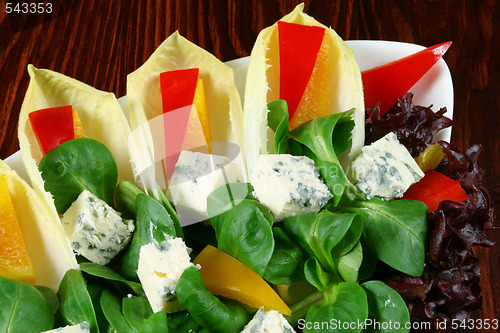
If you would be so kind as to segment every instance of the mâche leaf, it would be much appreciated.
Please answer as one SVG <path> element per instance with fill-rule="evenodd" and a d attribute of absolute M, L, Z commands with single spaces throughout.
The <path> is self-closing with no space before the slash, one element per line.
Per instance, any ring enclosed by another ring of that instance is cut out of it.
<path fill-rule="evenodd" d="M 2 296 L 2 301 L 0 304 L 0 332 L 39 332 L 52 329 L 54 324 L 54 317 L 51 309 L 46 299 L 39 290 L 33 286 L 26 283 L 10 279 L 0 276 L 0 293 Z"/>
<path fill-rule="evenodd" d="M 210 221 L 215 230 L 219 249 L 229 254 L 243 263 L 252 269 L 258 274 L 262 276 L 264 273 L 273 253 L 274 247 L 274 241 L 271 227 L 274 221 L 274 217 L 267 207 L 257 201 L 253 200 L 244 199 L 234 207 L 221 214 L 211 218 Z"/>
<path fill-rule="evenodd" d="M 374 198 L 367 201 L 351 201 L 346 198 L 335 208 L 340 211 L 360 214 L 364 219 L 363 237 L 368 247 L 375 253 L 378 258 L 392 267 L 400 271 L 417 277 L 423 273 L 427 232 L 427 207 L 421 202 L 413 200 L 403 200 L 385 201 L 379 198 Z"/>
<path fill-rule="evenodd" d="M 113 156 L 104 144 L 92 139 L 86 138 L 80 138 L 65 142 L 45 154 L 40 163 L 39 168 L 45 183 L 45 189 L 53 195 L 55 204 L 59 213 L 63 214 L 78 197 L 83 190 L 88 190 L 113 208 L 113 198 L 118 176 L 118 170 Z"/>

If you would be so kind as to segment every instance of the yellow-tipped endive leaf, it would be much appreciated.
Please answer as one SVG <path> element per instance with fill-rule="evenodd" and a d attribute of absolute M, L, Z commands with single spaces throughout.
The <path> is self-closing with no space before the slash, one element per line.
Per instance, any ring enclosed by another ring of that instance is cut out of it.
<path fill-rule="evenodd" d="M 169 117 L 167 112 L 163 120 L 162 97 L 160 83 L 160 73 L 168 71 L 193 68 L 199 68 L 199 78 L 203 83 L 212 142 L 230 143 L 232 148 L 235 144 L 239 146 L 241 152 L 235 162 L 241 166 L 243 175 L 247 176 L 244 170 L 243 119 L 241 100 L 234 82 L 233 70 L 214 56 L 175 32 L 162 43 L 142 66 L 127 76 L 127 98 L 130 114 L 131 127 L 134 133 L 131 137 L 130 146 L 133 167 L 137 180 L 143 187 L 150 188 L 155 186 L 152 180 L 156 172 L 156 182 L 161 183 L 158 177 L 159 162 L 162 158 L 159 145 L 154 143 L 163 132 L 156 127 L 162 127 L 163 121 L 168 122 L 176 117 Z M 192 135 L 193 129 L 189 127 L 187 135 Z M 230 155 L 230 149 L 228 144 L 228 150 L 225 155 Z M 163 145 L 169 146 L 169 142 L 164 142 Z M 140 156 L 148 158 L 140 160 Z M 188 138 L 191 142 L 195 138 Z M 192 142 L 187 145 L 192 146 Z"/>
<path fill-rule="evenodd" d="M 272 140 L 273 132 L 267 127 L 267 103 L 279 98 L 279 54 L 278 23 L 262 30 L 259 34 L 251 53 L 245 89 L 244 108 L 244 115 L 245 151 L 248 171 L 252 169 L 259 154 L 273 153 Z M 349 160 L 358 155 L 364 142 L 364 121 L 365 113 L 361 74 L 353 52 L 337 34 L 334 30 L 323 25 L 303 12 L 304 4 L 300 4 L 290 13 L 283 17 L 280 21 L 311 26 L 325 27 L 325 34 L 330 44 L 328 57 L 329 79 L 330 113 L 337 113 L 346 111 L 352 108 L 356 109 L 354 116 L 355 126 L 352 137 L 352 149 L 341 157 L 344 166 L 347 166 Z"/>
<path fill-rule="evenodd" d="M 78 269 L 78 265 L 70 244 L 64 232 L 58 215 L 54 206 L 48 207 L 35 190 L 28 185 L 23 179 L 4 162 L 0 159 L 0 174 L 6 175 L 9 192 L 11 196 L 14 208 L 29 255 L 35 269 L 36 278 L 35 284 L 49 287 L 56 291 L 66 271 L 70 269 Z"/>
<path fill-rule="evenodd" d="M 29 113 L 45 108 L 72 105 L 78 112 L 85 133 L 88 137 L 96 140 L 106 145 L 115 158 L 118 169 L 118 180 L 134 180 L 133 176 L 127 142 L 130 131 L 130 126 L 114 94 L 98 90 L 79 81 L 56 72 L 44 69 L 38 69 L 29 64 L 28 69 L 30 81 L 21 109 L 18 130 L 18 134 L 23 160 L 33 188 L 43 195 L 49 205 L 53 205 L 53 199 L 44 189 L 43 180 L 38 169 L 38 164 L 43 156 L 28 117 Z"/>

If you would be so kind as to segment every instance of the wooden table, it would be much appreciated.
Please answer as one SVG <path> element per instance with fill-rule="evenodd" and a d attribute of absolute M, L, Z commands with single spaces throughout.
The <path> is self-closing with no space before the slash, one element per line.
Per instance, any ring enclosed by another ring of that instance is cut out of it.
<path fill-rule="evenodd" d="M 16 130 L 19 112 L 29 80 L 26 67 L 29 63 L 63 73 L 102 90 L 114 92 L 118 97 L 126 94 L 126 76 L 141 65 L 164 39 L 176 30 L 193 42 L 211 52 L 223 61 L 249 55 L 258 32 L 292 10 L 299 1 L 293 0 L 212 0 L 165 0 L 161 1 L 87 0 L 49 0 L 42 3 L 42 7 L 52 6 L 52 13 L 38 14 L 6 13 L 8 0 L 0 2 L 0 158 L 6 158 L 19 149 Z M 500 104 L 500 3 L 494 0 L 363 0 L 311 1 L 305 0 L 305 11 L 322 23 L 333 28 L 346 40 L 366 39 L 404 41 L 428 46 L 450 40 L 455 43 L 444 57 L 452 74 L 455 86 L 455 102 L 452 144 L 463 150 L 476 142 L 484 145 L 479 164 L 485 169 L 485 183 L 490 188 L 499 188 L 500 141 L 498 137 Z M 479 249 L 477 253 L 481 261 L 483 305 L 476 318 L 500 319 L 500 245 L 489 249 Z M 491 236 L 498 242 L 500 238 L 498 231 Z M 17 1 L 12 1 L 9 6 L 14 9 Z"/>

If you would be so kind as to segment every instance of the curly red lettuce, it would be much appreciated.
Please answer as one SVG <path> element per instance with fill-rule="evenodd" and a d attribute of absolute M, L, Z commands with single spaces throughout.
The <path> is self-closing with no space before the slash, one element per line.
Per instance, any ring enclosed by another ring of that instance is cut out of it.
<path fill-rule="evenodd" d="M 462 202 L 442 201 L 437 210 L 429 215 L 429 242 L 424 271 L 421 277 L 413 277 L 401 274 L 385 278 L 388 284 L 401 294 L 407 303 L 412 320 L 432 320 L 467 319 L 472 312 L 480 308 L 482 300 L 479 286 L 480 274 L 479 263 L 473 252 L 475 246 L 492 247 L 493 243 L 488 237 L 487 229 L 494 228 L 494 204 L 489 191 L 483 186 L 483 172 L 477 163 L 481 145 L 475 145 L 463 152 L 446 142 L 440 140 L 445 156 L 437 170 L 461 183 L 470 198 Z M 392 131 L 396 133 L 400 141 L 410 152 L 415 157 L 435 142 L 435 136 L 442 129 L 452 125 L 452 121 L 444 115 L 445 107 L 434 113 L 431 108 L 414 105 L 412 101 L 413 94 L 408 93 L 385 115 L 381 117 L 377 105 L 368 111 L 366 143 L 370 143 Z"/>
<path fill-rule="evenodd" d="M 444 116 L 447 110 L 443 108 L 436 112 L 432 111 L 431 107 L 426 107 L 412 104 L 413 93 L 407 93 L 383 116 L 380 115 L 378 104 L 367 111 L 371 116 L 367 119 L 366 138 L 366 144 L 376 141 L 390 132 L 395 132 L 399 141 L 407 148 L 413 157 L 415 157 L 425 150 L 427 146 L 433 144 L 437 133 L 443 129 L 449 127 L 453 124 L 452 120 Z"/>

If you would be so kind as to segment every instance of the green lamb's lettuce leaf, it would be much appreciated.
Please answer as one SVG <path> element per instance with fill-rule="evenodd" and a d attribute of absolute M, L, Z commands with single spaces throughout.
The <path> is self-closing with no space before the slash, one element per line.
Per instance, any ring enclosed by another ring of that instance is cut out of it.
<path fill-rule="evenodd" d="M 62 215 L 78 197 L 82 191 L 87 190 L 92 193 L 112 207 L 114 206 L 113 198 L 118 176 L 118 170 L 113 156 L 105 145 L 93 139 L 85 138 L 80 138 L 65 142 L 46 153 L 40 162 L 39 168 L 44 179 L 45 189 L 52 194 L 57 211 Z"/>
<path fill-rule="evenodd" d="M 352 119 L 353 109 L 340 113 L 330 115 L 326 117 L 319 117 L 301 125 L 289 133 L 287 103 L 282 100 L 277 100 L 268 104 L 269 112 L 267 116 L 268 122 L 270 129 L 274 131 L 274 152 L 278 154 L 290 153 L 294 155 L 305 155 L 314 160 L 323 179 L 329 188 L 334 197 L 331 201 L 332 205 L 337 205 L 341 198 L 348 183 L 346 176 L 338 159 L 338 155 L 347 150 L 351 145 L 351 133 L 355 123 Z"/>
<path fill-rule="evenodd" d="M 317 259 L 324 269 L 330 273 L 337 273 L 337 268 L 333 258 L 345 254 L 345 248 L 351 248 L 355 245 L 359 238 L 360 234 L 358 230 L 362 228 L 363 222 L 362 218 L 356 214 L 339 214 L 323 211 L 318 214 L 289 217 L 283 221 L 283 225 L 286 232 L 293 236 L 306 251 Z M 352 244 L 350 246 L 342 241 L 351 227 L 355 230 L 347 237 Z M 340 250 L 335 249 L 338 245 Z M 358 239 L 356 239 L 355 235 L 358 235 Z"/>
<path fill-rule="evenodd" d="M 95 309 L 84 279 L 81 272 L 78 270 L 69 270 L 65 275 L 62 281 L 57 294 L 58 294 L 60 301 L 58 316 L 61 320 L 63 325 L 72 325 L 86 321 L 88 323 L 92 332 L 99 332 Z"/>
<path fill-rule="evenodd" d="M 302 248 L 284 232 L 282 228 L 278 227 L 274 227 L 272 228 L 275 244 L 274 251 L 263 275 L 264 279 L 274 284 L 281 284 L 288 285 L 305 280 L 304 271 L 304 265 L 307 257 Z"/>
<path fill-rule="evenodd" d="M 270 152 L 267 145 L 269 138 L 267 121 L 268 103 L 278 99 L 279 87 L 274 86 L 279 83 L 279 61 L 278 24 L 276 23 L 271 26 L 262 30 L 258 36 L 251 53 L 246 83 L 244 103 L 244 116 L 245 150 L 248 170 L 253 170 L 259 154 Z M 329 65 L 330 103 L 330 114 L 336 114 L 354 108 L 353 118 L 355 125 L 352 134 L 352 146 L 341 157 L 342 165 L 346 167 L 351 159 L 359 154 L 360 150 L 364 143 L 364 121 L 365 113 L 361 74 L 353 52 L 342 40 L 333 29 L 328 28 L 303 12 L 304 4 L 299 4 L 291 13 L 283 17 L 280 21 L 313 26 L 325 27 L 325 36 L 330 44 L 330 50 L 328 56 Z"/>
<path fill-rule="evenodd" d="M 333 114 L 326 117 L 318 117 L 294 129 L 290 134 L 291 138 L 307 147 L 313 156 L 308 156 L 316 161 L 322 161 L 338 163 L 337 156 L 349 148 L 351 141 L 351 132 L 354 126 L 354 122 L 351 119 L 354 109 L 340 113 Z"/>
<path fill-rule="evenodd" d="M 0 304 L 0 332 L 39 332 L 52 329 L 54 324 L 54 318 L 52 310 L 42 293 L 33 286 L 26 283 L 10 279 L 0 276 L 0 295 L 2 295 L 2 301 Z"/>
<path fill-rule="evenodd" d="M 408 324 L 410 323 L 410 317 L 408 309 L 404 300 L 398 293 L 383 282 L 374 280 L 363 283 L 361 286 L 366 292 L 368 303 L 368 317 L 367 324 L 365 328 L 365 332 L 387 333 L 392 332 L 397 332 L 404 333 L 409 332 Z M 394 323 L 391 325 L 388 323 Z"/>
<path fill-rule="evenodd" d="M 359 272 L 363 258 L 363 252 L 360 241 L 358 241 L 351 251 L 339 257 L 334 257 L 334 261 L 337 267 L 338 271 L 340 275 L 344 281 L 353 282 L 358 281 Z"/>
<path fill-rule="evenodd" d="M 80 262 L 80 269 L 87 274 L 96 277 L 110 281 L 119 283 L 125 285 L 137 295 L 144 296 L 144 292 L 141 284 L 133 281 L 129 281 L 108 267 L 90 262 Z"/>
<path fill-rule="evenodd" d="M 320 291 L 322 292 L 332 287 L 341 282 L 340 276 L 335 272 L 327 272 L 316 257 L 310 257 L 306 262 L 304 266 L 304 274 L 308 282 Z"/>
<path fill-rule="evenodd" d="M 100 305 L 106 319 L 110 324 L 113 329 L 117 332 L 134 332 L 134 331 L 127 321 L 125 317 L 122 312 L 122 306 L 120 298 L 119 298 L 107 290 L 103 290 L 100 299 Z"/>
<path fill-rule="evenodd" d="M 286 101 L 282 100 L 277 100 L 269 103 L 268 106 L 269 112 L 267 116 L 268 124 L 272 131 L 274 131 L 274 153 L 279 154 L 283 154 L 287 153 L 287 146 L 289 138 L 289 116 L 288 109 Z"/>
<path fill-rule="evenodd" d="M 138 332 L 143 326 L 148 319 L 153 313 L 151 307 L 147 298 L 143 296 L 141 297 L 126 297 L 122 299 L 122 311 L 124 316 L 128 323 L 134 330 Z"/>
<path fill-rule="evenodd" d="M 401 272 L 414 276 L 418 276 L 422 274 L 424 266 L 427 229 L 427 207 L 421 201 L 404 200 L 385 201 L 379 198 L 374 198 L 368 201 L 354 201 L 344 198 L 335 209 L 339 211 L 360 214 L 364 219 L 363 237 L 369 249 L 382 261 Z"/>
<path fill-rule="evenodd" d="M 345 187 L 348 183 L 347 178 L 339 162 L 338 155 L 350 147 L 351 143 L 351 132 L 354 126 L 354 122 L 351 118 L 354 111 L 353 109 L 340 113 L 330 115 L 326 117 L 318 117 L 298 127 L 291 132 L 290 137 L 294 140 L 290 142 L 292 146 L 291 150 L 305 155 L 314 160 L 323 179 L 334 196 L 332 200 L 333 205 L 337 205 L 343 195 Z"/>
<path fill-rule="evenodd" d="M 191 316 L 206 329 L 213 332 L 227 333 L 234 332 L 240 332 L 248 321 L 248 314 L 241 306 L 234 302 L 228 302 L 224 303 L 215 296 L 206 290 L 206 287 L 200 274 L 196 268 L 193 266 L 186 269 L 182 274 L 176 286 L 176 294 L 179 301 L 188 311 Z"/>
<path fill-rule="evenodd" d="M 137 216 L 135 232 L 129 247 L 126 251 L 123 258 L 121 270 L 121 274 L 128 279 L 134 281 L 138 281 L 137 272 L 140 250 L 141 246 L 154 242 L 160 244 L 166 240 L 177 236 L 173 220 L 163 206 L 156 200 L 145 194 L 139 194 L 136 198 Z"/>
<path fill-rule="evenodd" d="M 219 215 L 215 216 L 210 219 L 211 223 L 215 230 L 219 249 L 229 254 L 248 266 L 261 276 L 263 275 L 274 251 L 274 241 L 271 227 L 274 221 L 274 217 L 267 207 L 254 200 L 244 199 L 239 204 Z"/>
<path fill-rule="evenodd" d="M 331 295 L 325 294 L 325 299 L 321 305 L 313 305 L 306 315 L 304 323 L 306 327 L 303 331 L 308 333 L 313 332 L 360 332 L 362 328 L 358 325 L 351 325 L 351 323 L 364 323 L 368 315 L 368 305 L 366 293 L 357 283 L 347 282 L 341 282 L 332 289 Z M 327 327 L 323 324 L 327 322 Z"/>

